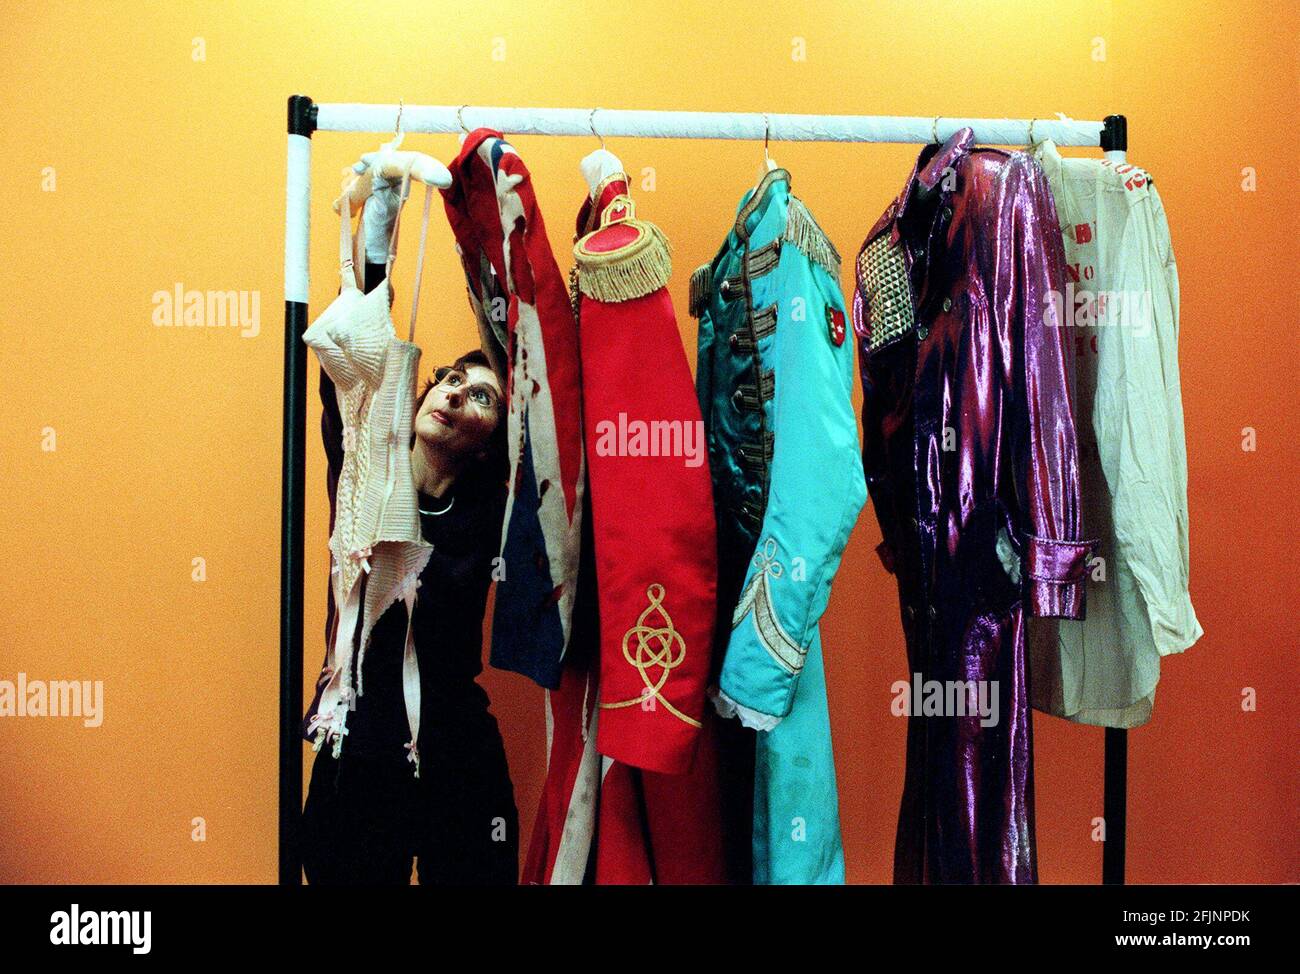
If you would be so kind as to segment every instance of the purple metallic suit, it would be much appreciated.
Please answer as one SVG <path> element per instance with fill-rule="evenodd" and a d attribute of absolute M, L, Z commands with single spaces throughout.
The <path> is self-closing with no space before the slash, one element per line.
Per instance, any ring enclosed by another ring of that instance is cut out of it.
<path fill-rule="evenodd" d="M 853 311 L 863 386 L 863 468 L 882 533 L 881 560 L 897 577 L 911 678 L 960 688 L 950 699 L 968 701 L 961 680 L 996 695 L 996 723 L 968 707 L 964 716 L 909 713 L 906 775 L 896 842 L 894 877 L 897 883 L 1036 883 L 1031 718 L 1025 651 L 1026 615 L 1080 618 L 1085 610 L 1083 577 L 1092 543 L 1082 540 L 1074 422 L 1072 343 L 1057 325 L 1050 294 L 1064 290 L 1065 268 L 1061 236 L 1047 178 L 1028 154 L 973 147 L 973 132 L 963 127 L 944 144 L 923 148 L 908 184 L 873 227 L 858 256 Z"/>

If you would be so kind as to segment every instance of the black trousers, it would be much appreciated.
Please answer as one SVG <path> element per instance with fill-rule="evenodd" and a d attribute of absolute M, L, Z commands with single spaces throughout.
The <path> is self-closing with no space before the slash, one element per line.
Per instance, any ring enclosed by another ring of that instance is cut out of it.
<path fill-rule="evenodd" d="M 313 885 L 409 885 L 414 859 L 420 884 L 469 886 L 478 885 L 515 885 L 518 880 L 518 817 L 508 776 L 501 777 L 492 766 L 457 760 L 455 768 L 446 766 L 445 755 L 432 754 L 422 759 L 421 779 L 414 779 L 409 762 L 349 755 L 346 746 L 337 761 L 325 746 L 316 754 L 302 820 L 303 863 L 308 882 Z"/>

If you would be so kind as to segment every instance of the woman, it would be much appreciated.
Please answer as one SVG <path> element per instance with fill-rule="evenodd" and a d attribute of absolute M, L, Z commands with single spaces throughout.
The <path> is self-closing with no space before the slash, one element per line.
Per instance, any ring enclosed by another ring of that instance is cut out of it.
<path fill-rule="evenodd" d="M 414 857 L 420 884 L 515 884 L 518 866 L 518 819 L 502 741 L 485 692 L 474 680 L 482 669 L 482 621 L 500 535 L 506 495 L 506 410 L 501 383 L 484 352 L 474 350 L 435 372 L 418 399 L 412 444 L 412 475 L 417 491 L 423 536 L 435 549 L 422 575 L 412 622 L 421 681 L 420 778 L 413 777 L 402 747 L 409 735 L 400 675 L 407 617 L 400 600 L 377 621 L 364 662 L 364 692 L 349 717 L 346 746 L 337 760 L 326 747 L 317 752 L 303 817 L 303 863 L 310 884 L 409 884 Z M 331 508 L 342 459 L 338 405 L 331 381 L 322 373 L 323 430 L 330 467 Z M 367 291 L 382 281 L 384 265 L 367 265 Z M 331 593 L 326 632 L 330 631 L 334 607 Z"/>

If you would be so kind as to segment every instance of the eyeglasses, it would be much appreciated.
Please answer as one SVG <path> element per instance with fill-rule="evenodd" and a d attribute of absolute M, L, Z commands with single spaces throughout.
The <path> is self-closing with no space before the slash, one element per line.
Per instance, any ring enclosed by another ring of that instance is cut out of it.
<path fill-rule="evenodd" d="M 453 388 L 464 388 L 465 393 L 472 401 L 486 409 L 495 409 L 499 402 L 499 397 L 494 387 L 485 383 L 470 383 L 467 375 L 464 371 L 453 366 L 443 366 L 435 369 L 433 375 L 435 386 L 447 386 Z"/>

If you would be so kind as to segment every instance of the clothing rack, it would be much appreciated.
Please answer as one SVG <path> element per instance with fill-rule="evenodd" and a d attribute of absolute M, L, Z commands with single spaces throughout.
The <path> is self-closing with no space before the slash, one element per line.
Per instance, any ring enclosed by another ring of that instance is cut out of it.
<path fill-rule="evenodd" d="M 1025 145 L 1040 137 L 1064 146 L 1098 146 L 1121 159 L 1127 147 L 1126 118 L 1110 115 L 1101 122 L 1063 119 L 974 119 L 970 118 L 647 111 L 639 110 L 318 104 L 305 95 L 289 97 L 286 200 L 280 670 L 279 884 L 300 885 L 301 863 L 298 835 L 302 805 L 303 623 L 306 388 L 307 349 L 301 337 L 308 325 L 311 137 L 317 131 L 392 133 L 400 116 L 402 131 L 439 134 L 489 127 L 508 135 L 668 138 L 924 144 L 944 141 L 960 128 L 970 127 L 978 144 Z M 1107 727 L 1105 735 L 1103 884 L 1122 884 L 1124 879 L 1127 731 Z"/>

